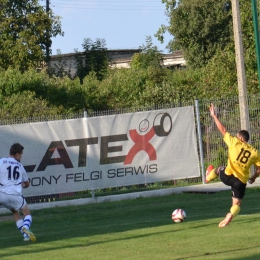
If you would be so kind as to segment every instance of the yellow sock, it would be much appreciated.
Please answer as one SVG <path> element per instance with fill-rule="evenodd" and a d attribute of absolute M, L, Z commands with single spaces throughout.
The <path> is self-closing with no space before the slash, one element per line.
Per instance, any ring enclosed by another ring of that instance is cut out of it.
<path fill-rule="evenodd" d="M 234 217 L 235 217 L 239 214 L 240 210 L 240 206 L 236 205 L 233 205 L 230 209 L 230 211 L 233 216 Z"/>
<path fill-rule="evenodd" d="M 208 175 L 207 174 L 206 179 L 208 182 L 217 178 L 219 176 L 215 173 L 215 169 L 212 169 Z"/>

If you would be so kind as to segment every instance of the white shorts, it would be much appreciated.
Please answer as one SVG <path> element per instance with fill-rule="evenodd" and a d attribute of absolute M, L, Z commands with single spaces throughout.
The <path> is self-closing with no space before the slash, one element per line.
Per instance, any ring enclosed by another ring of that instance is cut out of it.
<path fill-rule="evenodd" d="M 23 196 L 12 195 L 1 192 L 0 193 L 0 206 L 2 206 L 6 208 L 11 210 L 12 209 L 17 210 L 17 211 L 24 207 L 27 204 L 26 201 Z"/>

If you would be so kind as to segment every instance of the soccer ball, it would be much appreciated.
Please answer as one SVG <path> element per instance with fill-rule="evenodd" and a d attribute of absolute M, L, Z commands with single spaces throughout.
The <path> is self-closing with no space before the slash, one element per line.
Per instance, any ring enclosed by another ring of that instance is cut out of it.
<path fill-rule="evenodd" d="M 172 215 L 172 219 L 175 223 L 179 223 L 184 221 L 186 218 L 186 212 L 184 210 L 180 209 L 177 209 L 173 211 Z"/>

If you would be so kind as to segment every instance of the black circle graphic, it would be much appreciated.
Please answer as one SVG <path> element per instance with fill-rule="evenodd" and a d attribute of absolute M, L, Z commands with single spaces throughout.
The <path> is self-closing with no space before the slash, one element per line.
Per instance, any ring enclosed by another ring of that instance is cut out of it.
<path fill-rule="evenodd" d="M 168 136 L 170 134 L 172 127 L 172 120 L 171 116 L 167 113 L 160 113 L 155 116 L 153 126 L 154 124 L 154 130 L 157 136 L 161 136 L 160 137 L 164 136 Z M 165 131 L 165 124 L 168 123 L 164 120 L 169 119 L 168 130 L 166 129 Z M 158 125 L 158 121 L 157 123 L 158 119 L 159 120 L 159 124 Z"/>

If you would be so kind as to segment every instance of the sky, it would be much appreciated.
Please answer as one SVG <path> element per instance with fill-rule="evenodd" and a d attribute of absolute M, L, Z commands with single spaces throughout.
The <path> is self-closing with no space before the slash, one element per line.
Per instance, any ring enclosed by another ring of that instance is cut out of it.
<path fill-rule="evenodd" d="M 73 0 L 49 0 L 51 8 L 55 15 L 61 17 L 61 23 L 64 36 L 58 36 L 52 39 L 52 54 L 56 55 L 58 49 L 63 54 L 72 53 L 76 50 L 83 51 L 82 45 L 85 39 L 90 38 L 93 42 L 97 39 L 105 39 L 106 43 L 107 50 L 124 49 L 137 49 L 144 44 L 147 36 L 151 36 L 153 45 L 158 47 L 163 53 L 169 53 L 165 46 L 173 38 L 169 33 L 165 34 L 165 43 L 161 44 L 154 35 L 162 24 L 169 25 L 167 17 L 165 14 L 165 7 L 161 0 Z M 47 0 L 41 0 L 40 3 L 45 6 Z"/>

